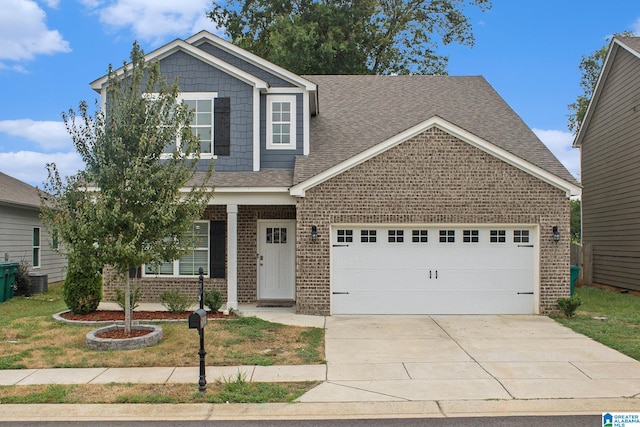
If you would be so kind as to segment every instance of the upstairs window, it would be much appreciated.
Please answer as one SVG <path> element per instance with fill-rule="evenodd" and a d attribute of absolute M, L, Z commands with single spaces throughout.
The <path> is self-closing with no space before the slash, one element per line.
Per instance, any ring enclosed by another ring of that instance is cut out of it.
<path fill-rule="evenodd" d="M 267 98 L 267 127 L 266 144 L 268 149 L 296 149 L 296 95 L 272 95 Z"/>
<path fill-rule="evenodd" d="M 184 92 L 179 95 L 179 100 L 188 106 L 193 112 L 192 120 L 190 125 L 192 132 L 200 141 L 201 158 L 211 158 L 215 155 L 224 156 L 230 155 L 230 98 L 218 98 L 217 93 L 211 92 Z M 176 148 L 180 149 L 180 141 L 171 141 L 164 149 L 165 154 L 171 154 Z"/>

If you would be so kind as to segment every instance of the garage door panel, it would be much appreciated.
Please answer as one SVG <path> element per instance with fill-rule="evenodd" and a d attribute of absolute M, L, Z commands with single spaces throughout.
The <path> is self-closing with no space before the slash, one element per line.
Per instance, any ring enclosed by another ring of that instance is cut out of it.
<path fill-rule="evenodd" d="M 334 247 L 332 251 L 332 310 L 334 314 L 527 314 L 534 313 L 534 269 L 536 253 L 534 245 L 534 230 L 526 226 L 519 227 L 493 226 L 474 227 L 474 240 L 463 241 L 464 228 L 445 226 L 387 227 L 367 225 L 349 227 L 354 240 L 347 245 L 337 241 L 336 229 L 345 229 L 334 225 Z M 502 241 L 490 241 L 491 229 L 502 229 Z M 422 230 L 424 240 L 412 241 L 415 229 Z M 444 242 L 439 239 L 441 229 L 447 230 Z M 375 234 L 375 241 L 370 241 L 371 234 Z"/>

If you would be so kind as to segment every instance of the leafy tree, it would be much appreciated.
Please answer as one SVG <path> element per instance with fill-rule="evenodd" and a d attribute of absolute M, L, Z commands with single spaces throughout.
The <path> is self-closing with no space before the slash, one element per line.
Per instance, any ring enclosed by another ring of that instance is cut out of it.
<path fill-rule="evenodd" d="M 578 243 L 582 242 L 581 241 L 581 200 L 570 200 L 570 225 L 571 241 Z"/>
<path fill-rule="evenodd" d="M 484 12 L 492 7 L 489 0 L 228 0 L 225 4 L 216 4 L 208 15 L 218 27 L 223 29 L 233 43 L 297 74 L 373 74 L 406 73 L 445 74 L 448 57 L 437 54 L 438 46 L 456 43 L 473 46 L 474 37 L 469 19 L 464 13 L 466 6 L 477 6 Z"/>
<path fill-rule="evenodd" d="M 579 67 L 582 75 L 580 85 L 582 92 L 577 98 L 575 102 L 568 105 L 569 110 L 572 112 L 568 117 L 568 126 L 569 130 L 577 134 L 584 119 L 586 112 L 600 75 L 603 66 L 609 50 L 611 38 L 607 38 L 607 45 L 601 47 L 589 55 L 583 55 L 580 62 Z M 614 36 L 632 36 L 633 33 L 629 31 L 615 34 Z"/>
<path fill-rule="evenodd" d="M 185 104 L 178 102 L 179 87 L 176 81 L 169 85 L 161 76 L 158 62 L 145 64 L 144 53 L 135 42 L 131 54 L 131 66 L 124 65 L 124 75 L 119 75 L 109 66 L 106 109 L 90 115 L 87 102 L 81 101 L 77 112 L 72 109 L 63 114 L 63 120 L 77 150 L 86 164 L 86 169 L 62 182 L 55 164 L 47 165 L 49 176 L 45 189 L 49 195 L 44 197 L 42 209 L 44 222 L 59 236 L 68 254 L 70 267 L 96 271 L 104 265 L 111 266 L 125 285 L 125 330 L 130 333 L 131 319 L 129 270 L 137 266 L 177 259 L 189 250 L 193 243 L 192 231 L 193 221 L 199 218 L 206 205 L 208 196 L 204 186 L 212 172 L 212 166 L 205 171 L 202 184 L 193 185 L 188 193 L 181 193 L 180 189 L 190 186 L 198 167 L 199 142 L 189 128 L 192 113 Z M 162 157 L 164 148 L 179 140 L 180 144 L 167 159 Z"/>

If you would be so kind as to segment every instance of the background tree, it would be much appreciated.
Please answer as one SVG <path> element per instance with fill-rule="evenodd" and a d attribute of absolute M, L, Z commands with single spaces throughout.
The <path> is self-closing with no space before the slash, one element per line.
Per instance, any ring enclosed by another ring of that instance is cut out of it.
<path fill-rule="evenodd" d="M 453 43 L 474 46 L 472 26 L 464 12 L 467 6 L 475 6 L 485 11 L 491 8 L 490 0 L 227 0 L 226 4 L 215 4 L 208 16 L 223 30 L 233 43 L 297 74 L 379 74 L 400 73 L 445 74 L 448 58 L 437 53 L 439 46 Z"/>
<path fill-rule="evenodd" d="M 575 102 L 567 105 L 571 113 L 568 117 L 568 129 L 576 135 L 579 130 L 581 124 L 584 119 L 588 106 L 594 91 L 603 66 L 609 50 L 609 46 L 612 38 L 607 38 L 607 44 L 601 47 L 589 55 L 583 55 L 580 62 L 579 67 L 581 75 L 580 87 L 582 91 L 578 96 Z M 614 34 L 614 36 L 633 36 L 633 32 L 625 32 Z"/>
<path fill-rule="evenodd" d="M 186 105 L 177 101 L 179 90 L 177 82 L 169 84 L 163 79 L 157 62 L 146 64 L 143 52 L 135 42 L 131 54 L 131 64 L 120 77 L 110 66 L 108 75 L 106 110 L 91 115 L 86 102 L 81 101 L 77 112 L 72 109 L 62 117 L 76 149 L 87 166 L 84 170 L 62 182 L 55 164 L 46 165 L 50 176 L 44 188 L 49 195 L 43 202 L 43 219 L 64 244 L 69 257 L 70 268 L 97 269 L 103 266 L 111 266 L 125 287 L 125 329 L 128 334 L 131 328 L 131 316 L 129 270 L 141 265 L 173 260 L 188 252 L 193 243 L 192 223 L 201 216 L 209 197 L 204 186 L 213 171 L 212 164 L 187 194 L 181 193 L 180 188 L 190 187 L 198 166 L 200 144 L 189 128 L 192 113 Z M 174 148 L 168 159 L 161 158 L 164 148 L 173 144 Z"/>
<path fill-rule="evenodd" d="M 571 241 L 580 244 L 581 242 L 581 200 L 570 200 L 570 225 Z"/>

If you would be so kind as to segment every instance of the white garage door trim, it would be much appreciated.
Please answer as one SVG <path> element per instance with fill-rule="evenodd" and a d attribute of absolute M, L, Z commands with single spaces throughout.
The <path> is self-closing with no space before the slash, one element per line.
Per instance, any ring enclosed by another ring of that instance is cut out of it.
<path fill-rule="evenodd" d="M 331 234 L 331 314 L 539 314 L 539 264 L 540 256 L 539 227 L 535 224 L 333 224 Z M 369 230 L 376 233 L 375 242 L 367 235 Z M 527 239 L 519 236 L 521 230 L 528 234 Z M 421 241 L 415 233 L 425 233 Z"/>

